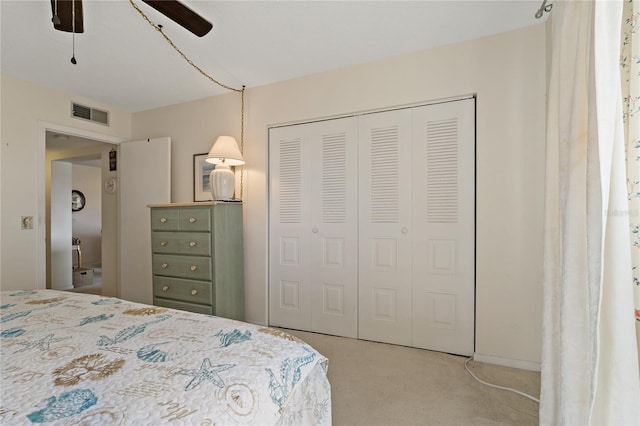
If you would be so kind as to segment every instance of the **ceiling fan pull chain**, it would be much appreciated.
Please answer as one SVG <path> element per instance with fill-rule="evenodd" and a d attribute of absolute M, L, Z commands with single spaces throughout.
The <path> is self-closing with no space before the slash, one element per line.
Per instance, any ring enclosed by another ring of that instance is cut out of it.
<path fill-rule="evenodd" d="M 75 65 L 77 62 L 75 58 L 75 0 L 72 0 L 72 54 L 71 63 Z"/>

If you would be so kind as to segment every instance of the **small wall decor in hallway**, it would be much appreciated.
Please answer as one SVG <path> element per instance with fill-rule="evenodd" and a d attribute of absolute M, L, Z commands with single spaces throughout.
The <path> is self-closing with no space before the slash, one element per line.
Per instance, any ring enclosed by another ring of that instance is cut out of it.
<path fill-rule="evenodd" d="M 85 207 L 86 201 L 85 195 L 80 191 L 78 190 L 72 190 L 72 194 L 71 201 L 72 211 L 75 212 L 82 210 Z"/>

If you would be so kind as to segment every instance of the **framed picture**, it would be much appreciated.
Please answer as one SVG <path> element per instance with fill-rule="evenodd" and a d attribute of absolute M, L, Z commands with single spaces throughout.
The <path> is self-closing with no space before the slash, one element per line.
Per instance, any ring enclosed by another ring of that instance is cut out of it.
<path fill-rule="evenodd" d="M 211 194 L 209 180 L 210 172 L 215 169 L 215 165 L 206 162 L 205 160 L 207 157 L 208 153 L 204 153 L 200 154 L 195 154 L 193 157 L 194 189 L 194 201 L 211 201 L 213 198 Z"/>

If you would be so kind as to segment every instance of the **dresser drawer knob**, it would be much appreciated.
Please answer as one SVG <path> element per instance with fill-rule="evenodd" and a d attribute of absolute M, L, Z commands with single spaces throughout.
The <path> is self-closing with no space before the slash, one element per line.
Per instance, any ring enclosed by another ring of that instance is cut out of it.
<path fill-rule="evenodd" d="M 167 241 L 163 240 L 160 242 L 161 247 L 162 246 L 166 246 L 168 244 Z"/>
<path fill-rule="evenodd" d="M 169 290 L 169 286 L 166 286 L 166 285 L 162 287 L 162 291 L 165 292 Z"/>
<path fill-rule="evenodd" d="M 161 266 L 162 269 L 167 269 L 169 265 L 167 264 L 169 263 L 163 263 Z"/>
<path fill-rule="evenodd" d="M 198 244 L 194 241 L 190 241 L 192 242 L 189 242 L 189 247 L 194 247 Z"/>
<path fill-rule="evenodd" d="M 191 295 L 195 296 L 196 294 L 197 296 L 198 291 L 196 289 L 192 289 L 191 291 Z"/>
<path fill-rule="evenodd" d="M 165 217 L 161 217 L 160 220 L 161 223 L 166 223 L 168 219 Z"/>
<path fill-rule="evenodd" d="M 189 223 L 194 223 L 198 220 L 194 217 L 190 217 L 189 219 Z"/>
<path fill-rule="evenodd" d="M 195 271 L 197 270 L 197 266 L 195 265 L 191 265 L 190 269 L 191 271 Z"/>

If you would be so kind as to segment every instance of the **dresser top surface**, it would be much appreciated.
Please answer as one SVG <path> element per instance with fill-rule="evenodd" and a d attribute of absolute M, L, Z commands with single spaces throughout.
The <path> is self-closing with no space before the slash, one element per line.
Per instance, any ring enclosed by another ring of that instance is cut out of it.
<path fill-rule="evenodd" d="M 241 205 L 244 203 L 237 201 L 228 202 L 226 201 L 206 201 L 204 202 L 193 202 L 175 203 L 153 204 L 148 204 L 147 207 L 150 208 L 155 208 L 178 207 L 188 207 L 209 206 L 221 204 L 237 204 Z"/>

